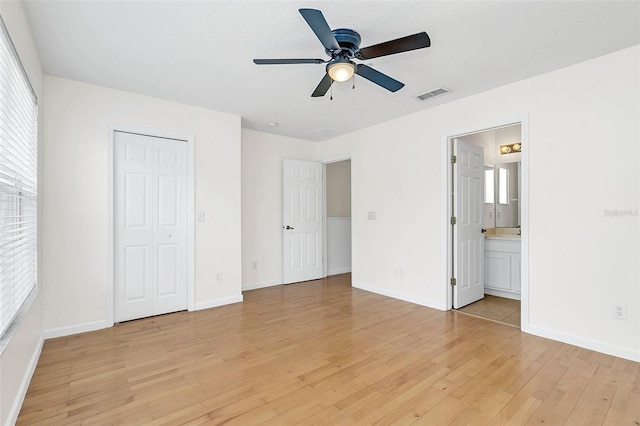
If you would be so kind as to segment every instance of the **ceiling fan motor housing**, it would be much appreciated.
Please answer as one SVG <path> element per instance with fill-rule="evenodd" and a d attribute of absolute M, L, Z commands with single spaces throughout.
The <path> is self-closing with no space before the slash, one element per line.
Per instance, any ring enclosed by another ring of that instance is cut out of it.
<path fill-rule="evenodd" d="M 361 38 L 357 32 L 351 29 L 341 28 L 332 30 L 332 32 L 341 49 L 338 52 L 325 49 L 326 53 L 333 58 L 339 57 L 340 56 L 349 58 L 353 58 L 359 49 Z"/>

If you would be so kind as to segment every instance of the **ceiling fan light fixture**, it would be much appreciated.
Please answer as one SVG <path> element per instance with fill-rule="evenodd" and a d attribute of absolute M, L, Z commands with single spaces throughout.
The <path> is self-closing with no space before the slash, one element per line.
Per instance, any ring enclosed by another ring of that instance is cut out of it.
<path fill-rule="evenodd" d="M 355 72 L 355 64 L 347 59 L 339 59 L 327 65 L 327 72 L 333 81 L 338 82 L 344 82 L 352 78 L 352 77 Z"/>

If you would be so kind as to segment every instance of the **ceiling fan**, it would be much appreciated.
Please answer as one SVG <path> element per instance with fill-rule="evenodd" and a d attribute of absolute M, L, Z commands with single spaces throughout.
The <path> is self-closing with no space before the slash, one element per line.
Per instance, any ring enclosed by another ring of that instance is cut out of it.
<path fill-rule="evenodd" d="M 356 63 L 352 59 L 366 60 L 413 50 L 430 47 L 430 39 L 426 32 L 419 33 L 363 48 L 359 47 L 361 40 L 360 36 L 355 30 L 343 28 L 331 30 L 320 10 L 303 8 L 298 10 L 323 45 L 330 60 L 316 59 L 253 59 L 254 63 L 259 65 L 286 64 L 321 64 L 326 63 L 326 73 L 312 94 L 311 97 L 323 97 L 334 82 L 344 82 L 353 77 L 354 73 L 392 92 L 396 91 L 402 88 L 404 84 L 364 64 Z"/>

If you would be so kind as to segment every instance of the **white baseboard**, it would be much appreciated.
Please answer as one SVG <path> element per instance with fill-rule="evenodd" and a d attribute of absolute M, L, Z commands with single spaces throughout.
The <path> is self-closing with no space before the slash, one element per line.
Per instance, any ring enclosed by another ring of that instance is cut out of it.
<path fill-rule="evenodd" d="M 529 325 L 525 326 L 523 324 L 522 331 L 527 333 L 576 346 L 633 361 L 640 362 L 640 350 L 635 350 L 632 348 L 613 345 L 594 340 L 560 332 L 536 326 Z"/>
<path fill-rule="evenodd" d="M 100 320 L 76 325 L 68 326 L 45 330 L 43 334 L 44 335 L 44 339 L 48 339 L 66 336 L 108 328 L 106 320 Z"/>
<path fill-rule="evenodd" d="M 420 298 L 404 293 L 398 292 L 384 288 L 369 285 L 364 283 L 353 281 L 352 284 L 353 287 L 368 291 L 404 301 L 439 310 L 447 310 L 446 307 L 441 304 L 431 300 Z"/>
<path fill-rule="evenodd" d="M 212 300 L 205 302 L 196 303 L 194 311 L 200 310 L 218 307 L 230 304 L 242 302 L 243 298 L 242 294 L 238 295 L 219 299 Z"/>
<path fill-rule="evenodd" d="M 60 337 L 108 328 L 114 324 L 110 325 L 104 320 L 63 327 L 46 330 L 44 332 L 44 339 L 48 339 Z M 197 303 L 194 310 L 198 310 L 211 308 L 234 303 L 242 302 L 243 298 L 242 294 L 239 295 L 205 302 Z"/>
<path fill-rule="evenodd" d="M 345 268 L 341 268 L 333 269 L 328 271 L 328 276 L 336 275 L 340 274 L 349 273 L 353 270 L 352 269 L 351 267 L 347 267 Z"/>
<path fill-rule="evenodd" d="M 242 291 L 252 290 L 262 288 L 274 286 L 283 284 L 283 280 L 272 280 L 268 281 L 254 283 L 250 283 L 244 284 L 242 286 Z"/>
<path fill-rule="evenodd" d="M 32 377 L 35 371 L 39 358 L 41 354 L 44 342 L 44 336 L 41 336 L 40 340 L 36 348 L 31 357 L 21 384 L 7 417 L 6 425 L 15 425 L 21 409 Z"/>
<path fill-rule="evenodd" d="M 521 295 L 517 293 L 507 291 L 503 291 L 494 289 L 490 289 L 486 287 L 485 286 L 484 293 L 486 294 L 495 296 L 505 298 L 516 300 L 521 300 Z"/>

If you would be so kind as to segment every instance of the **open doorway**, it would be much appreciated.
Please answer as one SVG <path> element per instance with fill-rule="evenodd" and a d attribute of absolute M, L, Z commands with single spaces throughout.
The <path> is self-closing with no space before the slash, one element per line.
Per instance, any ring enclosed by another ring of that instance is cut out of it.
<path fill-rule="evenodd" d="M 351 159 L 342 160 L 325 164 L 326 200 L 326 228 L 326 276 L 351 273 L 351 230 L 352 226 L 351 211 Z"/>
<path fill-rule="evenodd" d="M 520 328 L 526 315 L 527 286 L 523 284 L 523 272 L 526 268 L 526 260 L 522 249 L 527 238 L 523 218 L 527 217 L 526 173 L 523 152 L 526 145 L 523 121 L 450 136 L 447 141 L 450 158 L 448 189 L 450 196 L 448 212 L 448 267 L 451 275 L 448 298 L 449 306 L 462 312 L 515 326 Z"/>

